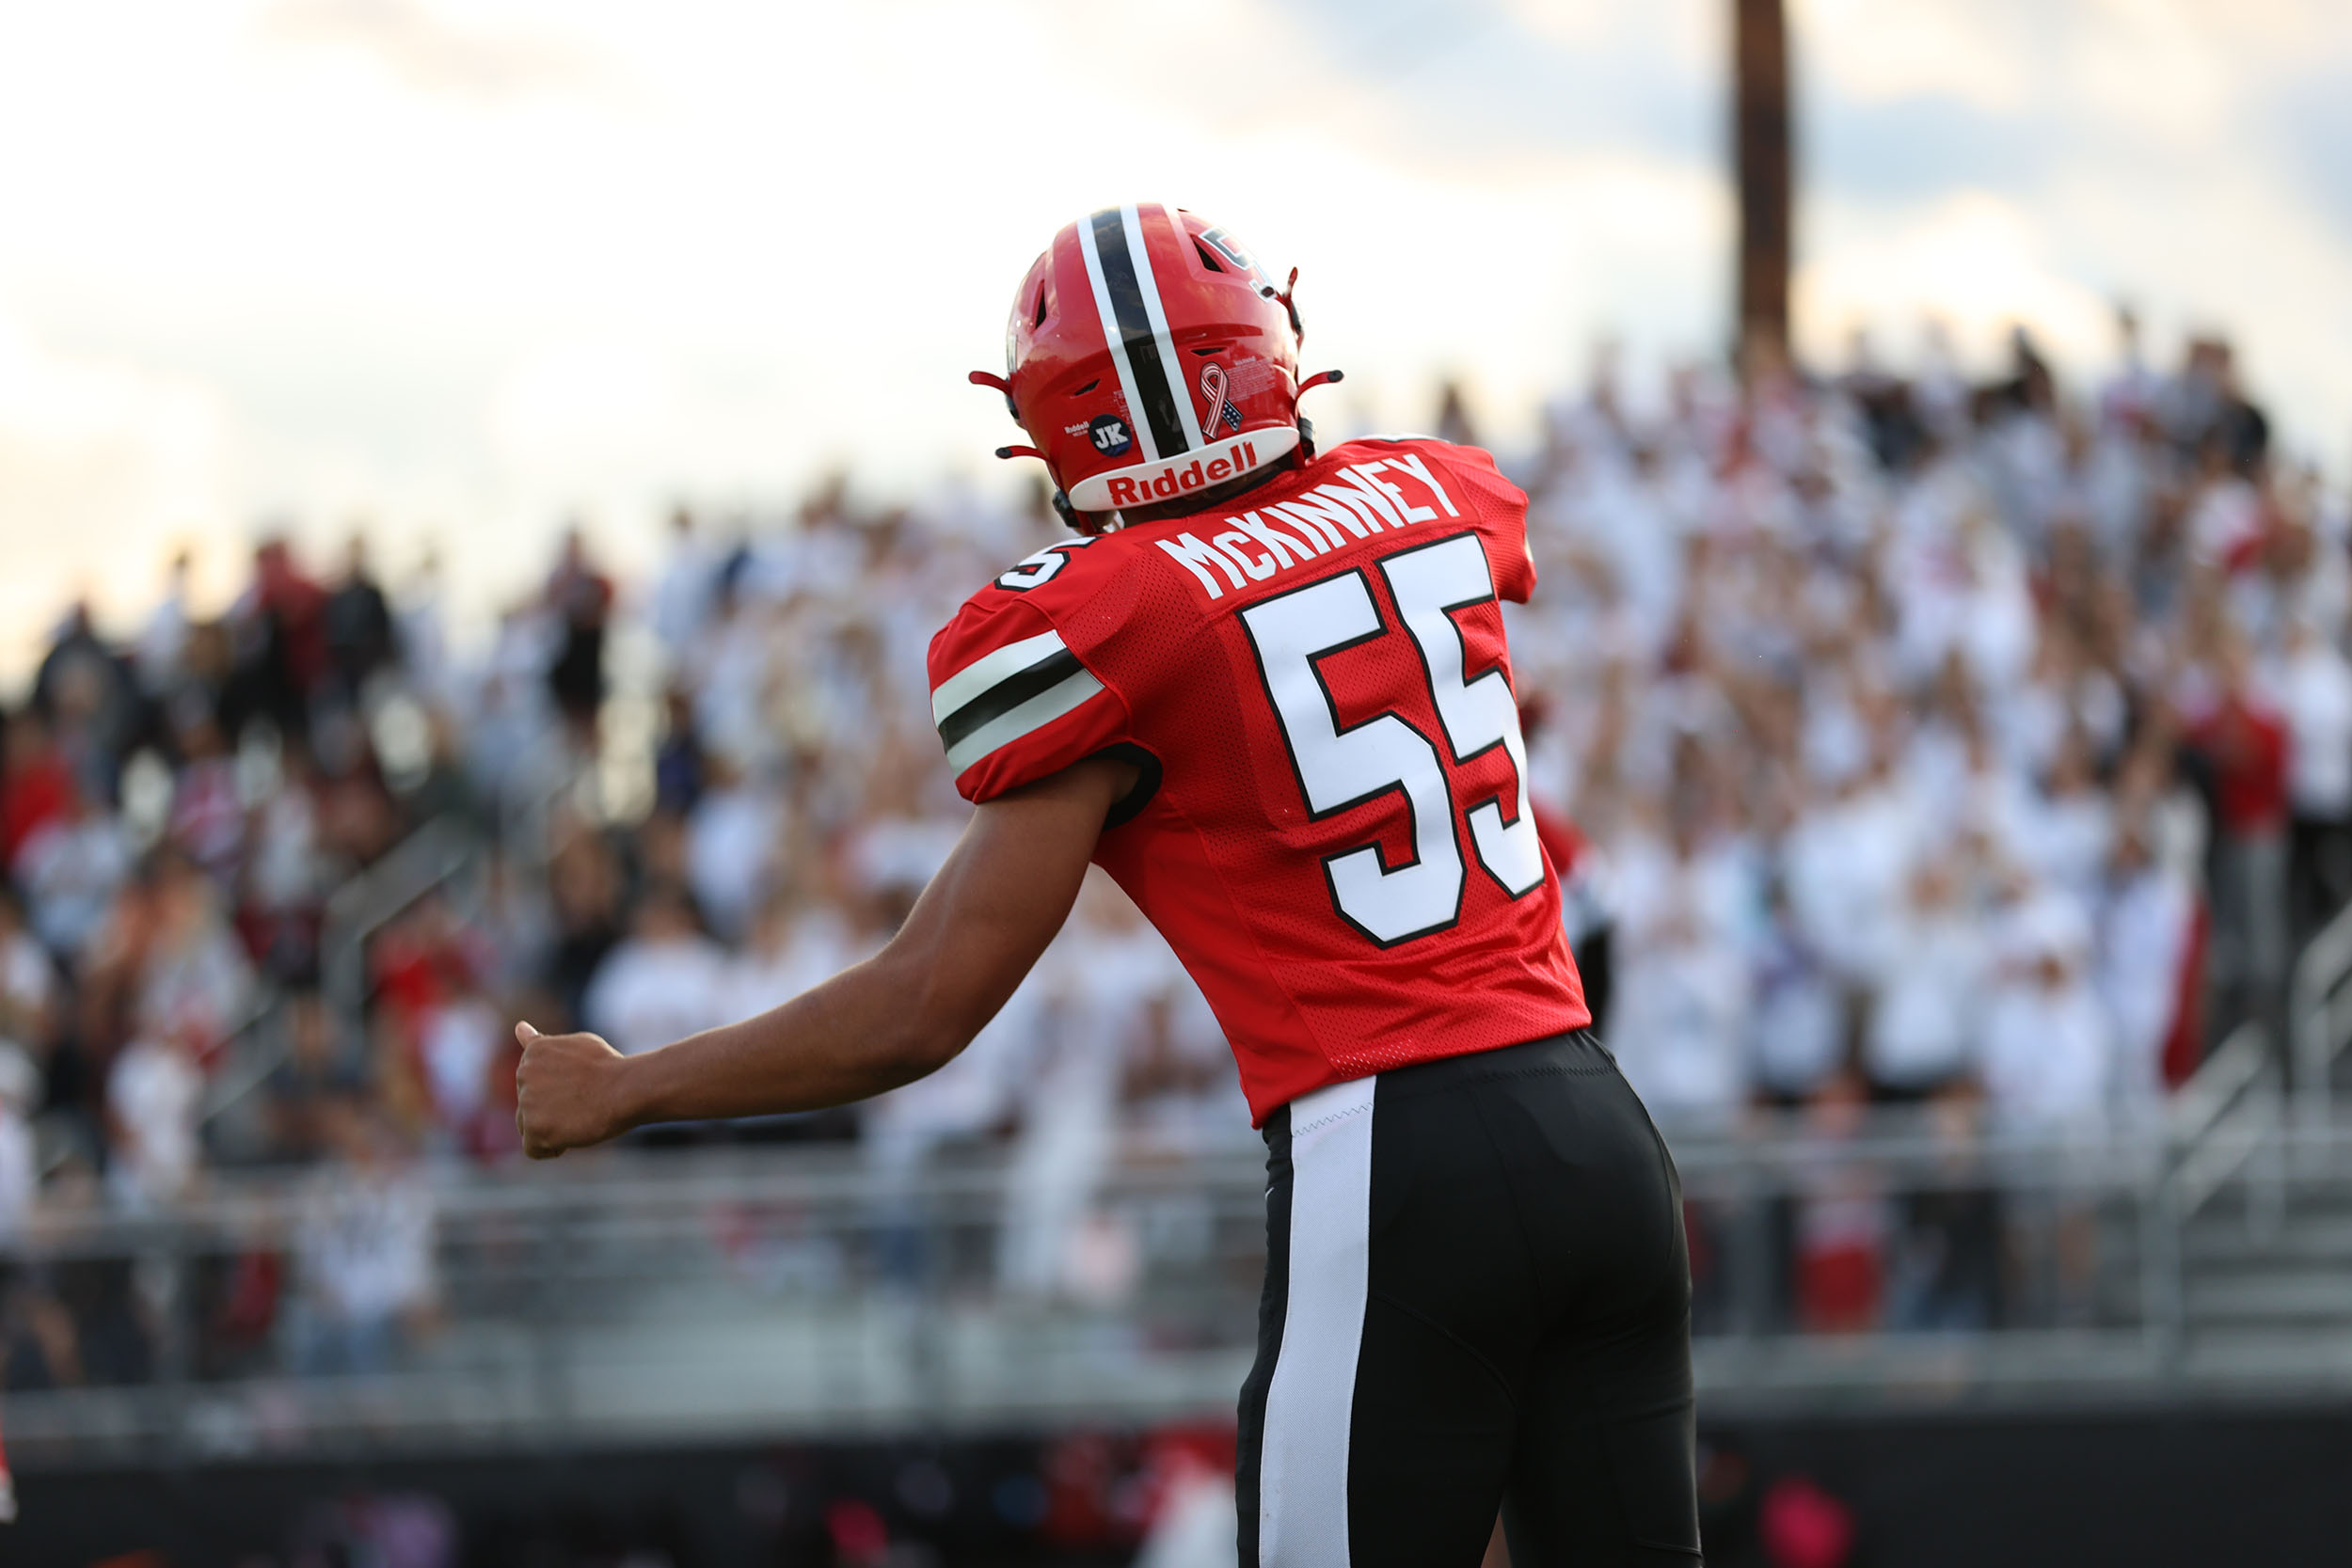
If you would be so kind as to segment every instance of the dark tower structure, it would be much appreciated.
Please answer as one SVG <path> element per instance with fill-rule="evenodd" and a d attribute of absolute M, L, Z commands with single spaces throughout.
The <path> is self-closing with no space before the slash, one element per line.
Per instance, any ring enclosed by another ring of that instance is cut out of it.
<path fill-rule="evenodd" d="M 1765 346 L 1785 356 L 1788 341 L 1788 301 L 1792 229 L 1792 191 L 1788 64 L 1784 0 L 1734 0 L 1735 95 L 1734 134 L 1740 218 L 1737 341 L 1743 353 L 1752 345 Z"/>

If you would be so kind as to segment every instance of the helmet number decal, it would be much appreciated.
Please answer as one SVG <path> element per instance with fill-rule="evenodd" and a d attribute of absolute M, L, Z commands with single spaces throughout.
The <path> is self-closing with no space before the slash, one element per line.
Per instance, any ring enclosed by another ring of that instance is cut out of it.
<path fill-rule="evenodd" d="M 1239 241 L 1221 228 L 1211 228 L 1199 236 L 1200 241 L 1213 248 L 1225 260 L 1245 275 L 1261 279 L 1264 274 L 1256 260 Z"/>

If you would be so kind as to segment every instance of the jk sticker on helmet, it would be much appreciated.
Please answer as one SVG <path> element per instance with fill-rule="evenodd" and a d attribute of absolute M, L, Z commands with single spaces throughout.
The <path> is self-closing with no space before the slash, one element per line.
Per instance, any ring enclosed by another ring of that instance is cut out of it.
<path fill-rule="evenodd" d="M 1123 455 L 1134 447 L 1134 439 L 1126 421 L 1117 415 L 1105 414 L 1095 417 L 1087 427 L 1096 451 L 1106 456 Z"/>

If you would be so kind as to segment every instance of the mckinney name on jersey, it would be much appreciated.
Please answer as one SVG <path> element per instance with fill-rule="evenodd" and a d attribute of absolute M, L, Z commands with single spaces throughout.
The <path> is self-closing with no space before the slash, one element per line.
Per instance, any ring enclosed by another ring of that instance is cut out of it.
<path fill-rule="evenodd" d="M 1419 455 L 1404 451 L 1391 458 L 1353 464 L 1338 469 L 1337 481 L 1223 520 L 1230 531 L 1213 535 L 1206 544 L 1188 531 L 1154 543 L 1193 573 L 1211 600 L 1223 597 L 1224 592 L 1207 567 L 1218 566 L 1236 591 L 1248 580 L 1260 581 L 1344 546 L 1346 534 L 1359 541 L 1385 528 L 1398 530 L 1438 517 L 1439 512 L 1409 500 L 1396 483 L 1379 477 L 1383 469 L 1413 476 L 1451 518 L 1461 514 Z M 1269 517 L 1295 528 L 1305 542 L 1265 520 Z"/>

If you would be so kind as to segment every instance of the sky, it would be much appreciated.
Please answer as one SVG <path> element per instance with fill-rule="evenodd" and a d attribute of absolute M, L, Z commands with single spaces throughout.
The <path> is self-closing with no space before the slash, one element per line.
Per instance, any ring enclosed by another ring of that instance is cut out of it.
<path fill-rule="evenodd" d="M 1310 410 L 1345 429 L 1426 426 L 1439 378 L 1461 377 L 1498 443 L 1525 439 L 1542 396 L 1580 381 L 1597 340 L 1620 341 L 1636 373 L 1724 347 L 1733 228 L 1725 123 L 1729 0 L 862 0 L 858 5 L 570 0 L 80 0 L 0 8 L 0 671 L 21 672 L 63 604 L 82 594 L 117 627 L 135 625 L 176 545 L 195 547 L 200 609 L 233 592 L 259 531 L 287 528 L 323 568 L 358 531 L 396 581 L 433 547 L 475 614 L 528 589 L 569 516 L 624 570 L 655 560 L 666 503 L 775 507 L 832 470 L 873 496 L 905 499 L 1019 479 L 986 453 L 1015 432 L 965 371 L 998 367 L 1009 292 L 1059 224 L 1119 198 L 1173 199 L 1235 230 L 1276 269 L 1299 265 L 1309 367 L 1349 372 Z M 1900 363 L 1931 312 L 1988 368 L 2011 321 L 2029 323 L 2066 372 L 2094 375 L 2111 353 L 2111 300 L 2137 303 L 2164 359 L 2189 328 L 2226 329 L 2291 444 L 2339 467 L 2352 450 L 2352 9 L 2336 0 L 1789 0 L 1799 106 L 1797 338 L 1814 362 L 1835 366 L 1858 325 Z"/>

